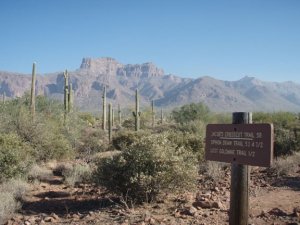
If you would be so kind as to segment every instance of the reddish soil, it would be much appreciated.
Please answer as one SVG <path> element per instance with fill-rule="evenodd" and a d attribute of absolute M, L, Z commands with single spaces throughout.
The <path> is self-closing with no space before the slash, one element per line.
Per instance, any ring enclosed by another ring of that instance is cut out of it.
<path fill-rule="evenodd" d="M 62 181 L 62 177 L 53 176 L 37 184 L 32 184 L 31 189 L 27 194 L 22 210 L 7 222 L 8 225 L 18 224 L 101 224 L 105 225 L 118 224 L 127 225 L 131 224 L 142 225 L 150 224 L 154 225 L 201 224 L 211 225 L 216 224 L 228 224 L 228 216 L 230 193 L 230 170 L 225 172 L 222 180 L 216 184 L 203 175 L 199 176 L 199 186 L 196 192 L 188 192 L 175 195 L 166 195 L 161 197 L 159 201 L 150 204 L 146 204 L 129 209 L 122 204 L 119 199 L 107 193 L 104 189 L 87 184 L 81 184 L 75 187 L 68 187 Z M 249 224 L 300 224 L 300 173 L 298 172 L 286 177 L 277 177 L 270 174 L 264 169 L 253 169 L 251 173 Z"/>

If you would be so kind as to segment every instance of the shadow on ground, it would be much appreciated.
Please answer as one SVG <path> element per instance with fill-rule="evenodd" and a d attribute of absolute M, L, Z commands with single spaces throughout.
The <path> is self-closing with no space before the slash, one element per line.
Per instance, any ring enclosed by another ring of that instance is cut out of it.
<path fill-rule="evenodd" d="M 86 199 L 82 200 L 74 199 L 55 199 L 43 200 L 32 202 L 24 202 L 22 207 L 22 211 L 24 215 L 33 215 L 42 213 L 47 214 L 55 213 L 60 216 L 65 216 L 68 214 L 77 213 L 86 214 L 92 211 L 98 210 L 112 206 L 120 201 L 116 198 L 113 199 L 109 198 L 102 198 L 100 199 Z"/>
<path fill-rule="evenodd" d="M 278 179 L 272 183 L 272 186 L 279 187 L 286 187 L 290 188 L 295 191 L 300 191 L 300 181 L 299 177 L 293 177 L 285 176 L 287 177 L 282 177 Z"/>

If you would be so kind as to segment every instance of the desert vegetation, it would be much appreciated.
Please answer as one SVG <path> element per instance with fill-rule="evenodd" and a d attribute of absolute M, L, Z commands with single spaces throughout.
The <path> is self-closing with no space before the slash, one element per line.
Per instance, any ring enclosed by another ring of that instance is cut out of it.
<path fill-rule="evenodd" d="M 206 173 L 208 178 L 215 183 L 219 182 L 229 165 L 204 161 L 205 128 L 207 123 L 231 123 L 231 114 L 211 112 L 208 107 L 201 103 L 193 103 L 162 113 L 155 106 L 155 102 L 149 103 L 149 107 L 140 108 L 139 103 L 138 90 L 136 90 L 135 109 L 129 114 L 124 113 L 127 109 L 118 108 L 118 114 L 115 119 L 111 109 L 107 112 L 106 90 L 103 91 L 103 108 L 98 115 L 79 112 L 73 105 L 72 86 L 68 84 L 68 74 L 66 70 L 65 75 L 66 81 L 64 91 L 64 103 L 41 96 L 35 96 L 27 94 L 20 98 L 3 101 L 0 106 L 0 188 L 1 192 L 0 211 L 0 223 L 4 223 L 15 212 L 20 209 L 28 184 L 45 180 L 53 173 L 63 177 L 64 184 L 74 187 L 79 184 L 86 183 L 102 187 L 108 192 L 117 197 L 125 206 L 130 208 L 140 204 L 154 202 L 166 195 L 195 190 L 199 184 L 199 174 Z M 300 119 L 298 114 L 286 112 L 276 112 L 272 113 L 258 112 L 253 114 L 253 123 L 273 123 L 275 128 L 275 155 L 277 159 L 269 171 L 280 176 L 297 171 L 300 160 L 299 154 L 300 146 Z M 54 161 L 57 162 L 52 171 L 45 169 L 46 165 Z"/>

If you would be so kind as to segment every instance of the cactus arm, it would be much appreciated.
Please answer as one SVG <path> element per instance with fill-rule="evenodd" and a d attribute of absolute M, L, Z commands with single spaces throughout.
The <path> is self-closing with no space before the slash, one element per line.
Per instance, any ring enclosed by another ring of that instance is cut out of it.
<path fill-rule="evenodd" d="M 34 61 L 32 68 L 32 76 L 31 91 L 31 97 L 30 106 L 32 118 L 34 118 L 35 114 L 35 91 L 36 75 L 36 64 Z"/>

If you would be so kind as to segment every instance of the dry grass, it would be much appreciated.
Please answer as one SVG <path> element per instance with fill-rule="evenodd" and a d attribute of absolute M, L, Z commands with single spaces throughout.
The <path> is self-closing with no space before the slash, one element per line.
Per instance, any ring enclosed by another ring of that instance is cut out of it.
<path fill-rule="evenodd" d="M 224 168 L 227 164 L 226 163 L 211 161 L 204 161 L 200 166 L 200 173 L 205 173 L 206 176 L 211 179 L 215 182 L 219 182 L 222 177 L 223 179 L 224 173 Z"/>
<path fill-rule="evenodd" d="M 60 162 L 62 163 L 57 163 L 53 169 L 53 174 L 57 176 L 65 176 L 63 175 L 69 172 L 67 171 L 71 171 L 73 168 L 72 164 L 70 163 L 64 162 Z"/>
<path fill-rule="evenodd" d="M 13 194 L 12 193 L 4 192 L 0 192 L 0 200 L 1 198 L 0 205 L 0 224 L 4 224 L 9 217 L 19 208 L 19 205 L 14 198 Z"/>
<path fill-rule="evenodd" d="M 43 181 L 47 180 L 51 177 L 52 173 L 53 172 L 44 165 L 43 166 L 35 164 L 35 165 L 32 166 L 28 174 L 28 179 L 33 182 L 39 181 Z"/>
<path fill-rule="evenodd" d="M 8 218 L 17 210 L 19 209 L 24 198 L 24 196 L 28 188 L 28 184 L 24 181 L 19 179 L 14 179 L 1 184 L 0 187 L 0 224 L 1 224 L 5 223 Z"/>
<path fill-rule="evenodd" d="M 109 158 L 111 158 L 122 153 L 122 151 L 116 150 L 112 150 L 114 151 L 109 151 L 101 152 L 94 154 L 92 158 L 92 161 L 96 162 L 100 159 Z"/>
<path fill-rule="evenodd" d="M 78 165 L 74 165 L 72 169 L 70 170 L 66 170 L 63 174 L 65 178 L 65 183 L 71 186 L 75 186 L 77 184 L 85 181 L 89 181 L 91 177 L 92 171 L 89 165 L 88 164 L 84 164 L 80 165 L 80 164 Z"/>
<path fill-rule="evenodd" d="M 60 163 L 56 165 L 57 166 L 53 169 L 53 173 L 58 176 L 62 176 L 64 178 L 64 182 L 68 185 L 70 186 L 74 186 L 78 183 L 84 182 L 85 181 L 89 181 L 90 178 L 92 173 L 92 170 L 89 164 L 83 163 L 78 164 L 64 163 Z"/>
<path fill-rule="evenodd" d="M 275 161 L 273 164 L 271 169 L 279 176 L 284 176 L 289 175 L 298 171 L 299 170 L 300 162 L 300 153 L 295 153 L 295 154 L 285 157 L 281 157 L 276 160 Z"/>

